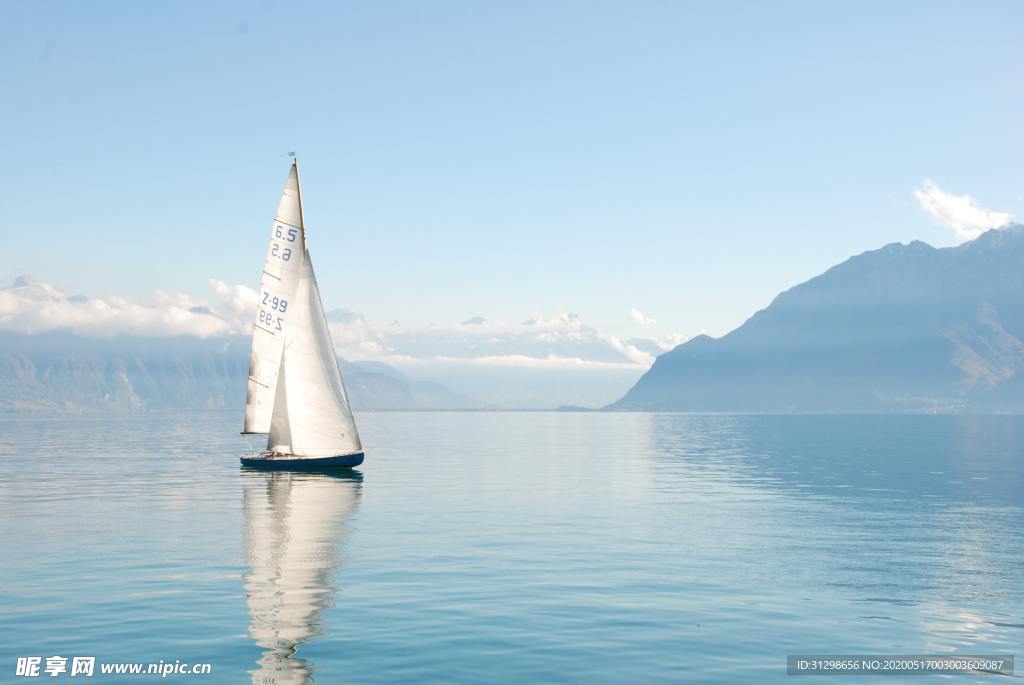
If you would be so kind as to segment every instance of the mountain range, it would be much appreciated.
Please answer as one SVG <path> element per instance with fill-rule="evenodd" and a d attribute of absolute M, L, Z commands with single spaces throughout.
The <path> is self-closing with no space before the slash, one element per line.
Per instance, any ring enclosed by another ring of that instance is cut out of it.
<path fill-rule="evenodd" d="M 104 338 L 79 337 L 65 331 L 34 334 L 0 332 L 0 411 L 140 411 L 244 407 L 248 366 L 249 338 L 242 336 L 199 338 L 188 336 L 143 338 L 131 336 Z M 400 409 L 473 409 L 482 406 L 478 401 L 459 395 L 440 384 L 413 380 L 395 368 L 379 362 L 350 362 L 339 358 L 353 408 L 365 410 Z"/>
<path fill-rule="evenodd" d="M 924 243 L 892 244 L 851 258 L 820 275 L 778 295 L 769 306 L 720 339 L 701 335 L 661 355 L 625 396 L 607 408 L 615 410 L 682 411 L 910 412 L 1024 412 L 1024 226 L 1014 224 L 987 232 L 960 246 L 937 249 Z"/>

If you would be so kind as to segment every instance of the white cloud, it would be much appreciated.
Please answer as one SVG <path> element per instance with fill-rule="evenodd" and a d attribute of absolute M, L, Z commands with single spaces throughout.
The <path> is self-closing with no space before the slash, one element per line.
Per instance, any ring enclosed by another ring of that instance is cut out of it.
<path fill-rule="evenodd" d="M 441 356 L 429 357 L 414 357 L 395 355 L 388 357 L 389 363 L 405 365 L 461 365 L 497 367 L 541 369 L 581 369 L 602 370 L 625 369 L 643 369 L 635 363 L 626 361 L 616 362 L 590 360 L 577 357 L 568 357 L 551 354 L 544 358 L 518 354 L 509 355 L 490 355 L 475 357 Z"/>
<path fill-rule="evenodd" d="M 657 324 L 656 320 L 647 316 L 641 312 L 634 308 L 632 308 L 630 314 L 632 319 L 645 328 L 649 328 Z"/>
<path fill-rule="evenodd" d="M 654 356 L 629 343 L 625 343 L 613 336 L 608 336 L 608 344 L 615 350 L 619 352 L 625 357 L 630 360 L 633 364 L 648 367 L 654 362 Z"/>
<path fill-rule="evenodd" d="M 109 337 L 120 335 L 159 337 L 183 335 L 203 338 L 213 336 L 247 332 L 255 302 L 255 293 L 251 292 L 252 306 L 245 304 L 247 294 L 242 290 L 243 286 L 226 287 L 223 293 L 214 288 L 222 297 L 220 302 L 212 303 L 183 294 L 156 293 L 152 303 L 134 303 L 120 297 L 94 298 L 68 294 L 51 285 L 20 277 L 11 287 L 0 289 L 0 330 L 32 334 L 53 331 L 69 331 L 85 337 Z"/>
<path fill-rule="evenodd" d="M 670 333 L 660 338 L 655 340 L 655 342 L 661 350 L 669 351 L 693 338 L 693 335 L 686 335 L 678 333 Z M 701 329 L 700 334 L 704 333 L 704 329 Z"/>
<path fill-rule="evenodd" d="M 674 346 L 681 335 L 660 339 L 637 338 L 625 341 L 587 326 L 576 313 L 564 313 L 549 319 L 538 313 L 524 323 L 511 323 L 475 317 L 461 323 L 415 326 L 397 323 L 374 325 L 357 312 L 336 308 L 327 315 L 338 354 L 350 360 L 371 360 L 400 365 L 465 366 L 546 369 L 645 370 L 659 353 Z M 54 286 L 20 278 L 12 287 L 0 288 L 0 330 L 30 333 L 66 330 L 85 337 L 109 337 L 120 335 L 159 337 L 183 335 L 204 338 L 214 336 L 250 334 L 258 299 L 255 291 L 245 285 L 233 285 L 217 279 L 209 279 L 210 299 L 205 299 L 188 294 L 157 292 L 149 303 L 132 302 L 120 297 L 92 298 L 79 295 L 69 295 Z"/>
<path fill-rule="evenodd" d="M 259 296 L 255 290 L 243 285 L 231 285 L 217 279 L 209 279 L 209 285 L 231 312 L 234 318 L 243 317 L 247 319 L 254 318 Z"/>
<path fill-rule="evenodd" d="M 332 311 L 329 315 L 332 335 L 339 353 L 349 359 L 372 360 L 401 365 L 415 363 L 462 365 L 466 364 L 532 368 L 648 368 L 653 361 L 654 355 L 585 325 L 578 315 L 569 312 L 550 319 L 538 314 L 518 325 L 476 317 L 466 322 L 446 325 L 406 326 L 396 322 L 380 326 L 371 325 L 362 317 L 338 316 Z"/>
<path fill-rule="evenodd" d="M 942 190 L 932 180 L 926 180 L 920 188 L 915 190 L 914 194 L 921 206 L 937 223 L 951 228 L 964 240 L 970 240 L 993 228 L 999 228 L 1011 222 L 1013 218 L 1009 213 L 991 211 L 980 206 L 975 199 L 968 195 L 957 196 Z"/>

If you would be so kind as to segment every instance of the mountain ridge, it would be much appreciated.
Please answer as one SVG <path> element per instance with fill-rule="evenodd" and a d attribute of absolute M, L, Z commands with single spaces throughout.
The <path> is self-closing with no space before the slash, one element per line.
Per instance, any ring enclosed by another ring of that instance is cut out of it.
<path fill-rule="evenodd" d="M 141 338 L 137 337 L 83 338 L 64 331 L 30 334 L 0 331 L 0 412 L 56 411 L 61 412 L 138 412 L 176 409 L 244 408 L 248 370 L 249 337 L 241 336 L 198 338 L 189 336 Z M 413 380 L 395 368 L 379 362 L 352 362 L 339 358 L 351 404 L 358 410 L 427 409 L 480 409 L 480 402 L 460 395 L 440 384 Z"/>
<path fill-rule="evenodd" d="M 615 410 L 900 412 L 905 411 L 1024 411 L 1024 396 L 1017 390 L 1024 365 L 1024 227 L 1015 224 L 986 232 L 974 240 L 955 247 L 936 248 L 920 241 L 890 244 L 856 255 L 777 295 L 770 303 L 722 338 L 699 336 L 660 356 L 626 395 L 606 408 Z"/>

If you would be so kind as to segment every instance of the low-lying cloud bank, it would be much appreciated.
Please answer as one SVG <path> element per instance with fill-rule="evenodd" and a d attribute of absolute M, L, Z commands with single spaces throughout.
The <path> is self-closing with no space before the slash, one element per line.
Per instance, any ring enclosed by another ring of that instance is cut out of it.
<path fill-rule="evenodd" d="M 230 293 L 230 287 L 224 285 L 225 298 L 212 301 L 196 299 L 188 295 L 158 292 L 151 303 L 135 303 L 119 297 L 95 298 L 79 294 L 70 295 L 51 285 L 21 276 L 12 286 L 0 289 L 0 330 L 31 334 L 59 331 L 68 331 L 83 337 L 104 338 L 122 335 L 146 337 L 190 336 L 202 338 L 242 333 L 248 330 L 243 320 L 248 319 L 255 306 L 255 291 Z M 244 300 L 251 295 L 251 304 L 247 305 Z"/>
<path fill-rule="evenodd" d="M 564 314 L 550 319 L 537 316 L 520 323 L 490 321 L 477 317 L 464 323 L 447 325 L 407 326 L 397 323 L 380 326 L 370 324 L 362 317 L 347 311 L 329 313 L 335 343 L 341 354 L 360 359 L 372 359 L 399 365 L 419 363 L 443 364 L 447 363 L 532 368 L 648 368 L 655 358 L 650 345 L 646 350 L 585 325 L 576 314 Z M 678 338 L 672 337 L 665 340 L 649 340 L 654 350 L 668 350 L 667 342 Z"/>
<path fill-rule="evenodd" d="M 622 340 L 585 325 L 575 313 L 548 318 L 537 315 L 520 323 L 507 323 L 476 316 L 457 324 L 409 326 L 398 323 L 374 325 L 359 313 L 344 309 L 333 309 L 327 314 L 338 354 L 351 360 L 374 360 L 405 367 L 457 365 L 496 368 L 604 370 L 644 370 L 652 364 L 656 355 L 686 340 L 676 333 L 660 339 L 650 338 Z M 258 297 L 253 289 L 210 278 L 208 298 L 158 292 L 150 302 L 133 302 L 117 297 L 99 298 L 69 294 L 54 286 L 23 277 L 7 288 L 0 288 L 0 330 L 31 334 L 67 330 L 78 336 L 100 338 L 119 336 L 158 337 L 178 336 L 207 337 L 249 334 L 255 314 Z"/>

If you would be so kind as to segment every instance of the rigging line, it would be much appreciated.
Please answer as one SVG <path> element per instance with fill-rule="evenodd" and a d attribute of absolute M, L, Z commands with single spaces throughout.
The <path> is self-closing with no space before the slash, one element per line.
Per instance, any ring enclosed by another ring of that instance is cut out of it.
<path fill-rule="evenodd" d="M 304 230 L 304 227 L 296 225 L 290 223 L 279 219 L 275 216 L 275 223 L 280 223 L 298 230 Z"/>

